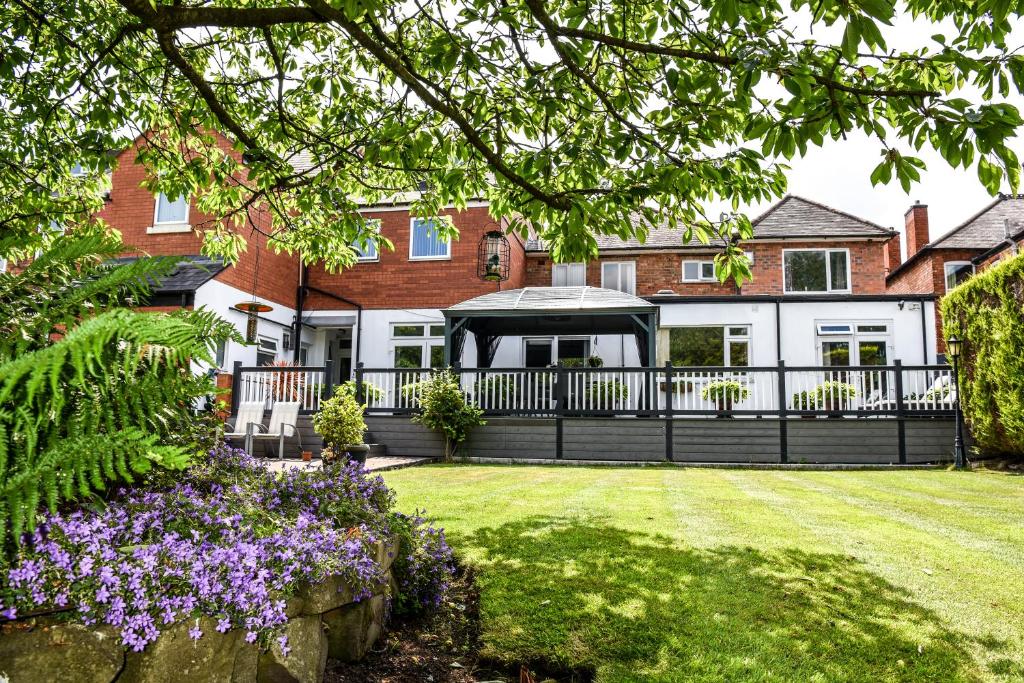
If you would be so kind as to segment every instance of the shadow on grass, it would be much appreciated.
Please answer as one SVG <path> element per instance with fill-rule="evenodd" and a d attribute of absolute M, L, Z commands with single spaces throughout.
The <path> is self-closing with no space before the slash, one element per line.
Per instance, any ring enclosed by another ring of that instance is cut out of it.
<path fill-rule="evenodd" d="M 937 615 L 913 602 L 908 592 L 871 573 L 851 557 L 790 550 L 767 552 L 745 547 L 725 547 L 706 550 L 681 548 L 667 538 L 574 519 L 536 517 L 451 538 L 456 547 L 484 549 L 479 575 L 485 656 L 508 663 L 538 662 L 547 667 L 597 670 L 601 680 L 731 680 L 786 681 L 975 680 L 977 672 L 960 634 L 949 629 Z M 1005 647 L 999 642 L 986 642 L 990 651 Z"/>

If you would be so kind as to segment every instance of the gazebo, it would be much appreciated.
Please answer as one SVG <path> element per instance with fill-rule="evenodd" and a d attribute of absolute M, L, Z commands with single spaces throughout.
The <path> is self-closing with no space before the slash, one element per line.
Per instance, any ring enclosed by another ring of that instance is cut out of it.
<path fill-rule="evenodd" d="M 476 344 L 478 368 L 490 368 L 502 336 L 603 334 L 630 334 L 635 336 L 641 362 L 645 367 L 653 367 L 656 362 L 656 334 L 658 322 L 658 307 L 636 296 L 616 290 L 586 286 L 582 287 L 531 287 L 495 292 L 464 301 L 443 311 L 445 319 L 445 362 L 450 365 L 461 359 L 467 334 L 473 334 Z"/>

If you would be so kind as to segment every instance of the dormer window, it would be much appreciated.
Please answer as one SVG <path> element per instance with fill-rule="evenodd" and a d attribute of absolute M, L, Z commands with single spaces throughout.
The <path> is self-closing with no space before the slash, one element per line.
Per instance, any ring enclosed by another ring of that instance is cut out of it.
<path fill-rule="evenodd" d="M 155 213 L 153 226 L 147 231 L 151 233 L 165 233 L 188 232 L 192 229 L 188 222 L 189 203 L 187 197 L 181 196 L 172 198 L 161 192 L 156 199 Z"/>

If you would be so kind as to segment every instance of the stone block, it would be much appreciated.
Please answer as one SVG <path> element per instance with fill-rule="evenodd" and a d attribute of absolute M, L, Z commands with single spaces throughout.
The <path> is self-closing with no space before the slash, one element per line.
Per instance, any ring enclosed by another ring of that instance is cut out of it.
<path fill-rule="evenodd" d="M 322 583 L 303 586 L 297 593 L 295 597 L 302 601 L 301 615 L 315 615 L 324 613 L 353 602 L 354 594 L 351 587 L 347 581 L 340 577 L 331 577 Z"/>
<path fill-rule="evenodd" d="M 275 638 L 270 649 L 259 657 L 258 673 L 255 680 L 259 683 L 318 683 L 323 679 L 328 653 L 328 641 L 320 616 L 305 616 L 291 619 L 286 626 L 282 635 L 287 635 L 290 651 L 286 657 L 282 652 L 280 645 Z"/>
<path fill-rule="evenodd" d="M 216 620 L 209 617 L 201 617 L 198 624 L 204 635 L 196 641 L 187 633 L 197 620 L 189 619 L 178 622 L 164 629 L 159 637 L 141 653 L 128 652 L 123 673 L 117 678 L 118 683 L 175 683 L 188 680 L 200 680 L 210 683 L 233 683 L 243 680 L 244 673 L 253 670 L 259 653 L 257 645 L 245 643 L 245 629 L 233 629 L 221 634 L 216 629 Z"/>
<path fill-rule="evenodd" d="M 385 599 L 383 595 L 378 595 L 371 598 L 335 609 L 323 615 L 323 621 L 327 628 L 328 652 L 331 658 L 349 662 L 362 659 L 378 638 L 382 630 L 385 613 Z"/>
<path fill-rule="evenodd" d="M 0 638 L 0 679 L 14 683 L 50 683 L 54 681 L 66 681 L 76 683 L 109 683 L 115 679 L 125 665 L 125 656 L 120 637 L 115 629 L 106 626 L 90 628 L 77 623 L 43 622 L 31 626 L 19 621 L 5 626 Z"/>

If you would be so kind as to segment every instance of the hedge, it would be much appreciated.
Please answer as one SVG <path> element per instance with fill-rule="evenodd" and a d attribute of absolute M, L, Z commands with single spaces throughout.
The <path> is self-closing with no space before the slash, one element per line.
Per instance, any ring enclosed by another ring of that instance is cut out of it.
<path fill-rule="evenodd" d="M 955 334 L 964 340 L 960 376 L 960 398 L 964 415 L 978 448 L 985 454 L 1010 454 L 1024 457 L 1024 253 L 988 269 L 955 288 L 942 299 L 941 308 L 946 339 Z"/>

